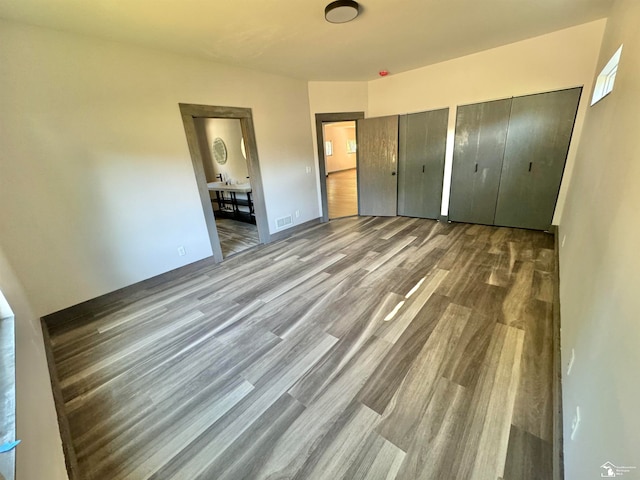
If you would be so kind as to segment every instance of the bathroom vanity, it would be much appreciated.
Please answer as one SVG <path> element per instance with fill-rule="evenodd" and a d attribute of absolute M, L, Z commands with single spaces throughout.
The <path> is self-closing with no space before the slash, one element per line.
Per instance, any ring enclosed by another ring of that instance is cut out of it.
<path fill-rule="evenodd" d="M 252 199 L 252 191 L 250 183 L 229 185 L 224 182 L 209 182 L 207 185 L 209 191 L 214 192 L 215 196 L 211 200 L 214 204 L 214 211 L 215 215 L 225 218 L 229 218 L 249 223 L 256 224 L 255 217 L 254 207 Z M 237 195 L 240 194 L 240 199 Z"/>

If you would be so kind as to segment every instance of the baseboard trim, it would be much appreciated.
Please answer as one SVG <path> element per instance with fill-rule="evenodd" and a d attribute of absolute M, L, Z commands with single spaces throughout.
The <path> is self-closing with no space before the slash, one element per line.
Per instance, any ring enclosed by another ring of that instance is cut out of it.
<path fill-rule="evenodd" d="M 168 281 L 187 275 L 204 267 L 218 265 L 220 264 L 215 262 L 213 255 L 192 263 L 124 287 L 119 289 L 85 301 L 50 314 L 43 316 L 42 319 L 48 327 L 59 322 L 65 322 L 72 321 L 81 317 L 87 313 L 97 308 L 101 308 L 107 305 L 123 301 L 131 300 L 131 296 L 144 290 L 151 288 Z"/>
<path fill-rule="evenodd" d="M 553 308 L 553 381 L 552 389 L 553 401 L 553 443 L 552 447 L 553 457 L 553 480 L 564 480 L 563 426 L 562 389 L 561 333 L 560 290 L 559 234 L 559 227 L 556 225 L 552 225 L 550 231 L 554 235 L 555 257 L 555 280 Z"/>
<path fill-rule="evenodd" d="M 273 242 L 283 240 L 299 232 L 320 224 L 322 219 L 319 217 L 314 219 L 284 230 L 276 232 L 271 234 L 270 241 Z"/>
<path fill-rule="evenodd" d="M 54 402 L 65 461 L 66 468 L 69 480 L 82 480 L 78 465 L 76 452 L 73 443 L 61 388 L 59 382 L 51 345 L 48 329 L 44 318 L 41 318 L 41 326 L 43 335 L 45 352 Z"/>

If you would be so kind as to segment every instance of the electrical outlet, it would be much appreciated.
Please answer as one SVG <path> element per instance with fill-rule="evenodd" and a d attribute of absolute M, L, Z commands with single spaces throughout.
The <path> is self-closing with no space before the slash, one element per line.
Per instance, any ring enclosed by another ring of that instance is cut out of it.
<path fill-rule="evenodd" d="M 577 433 L 577 431 L 581 421 L 580 411 L 580 407 L 576 405 L 576 410 L 574 416 L 572 420 L 571 429 L 571 433 L 570 437 L 572 441 L 574 440 Z"/>
<path fill-rule="evenodd" d="M 575 350 L 573 347 L 571 351 L 571 355 L 567 368 L 567 376 L 569 376 L 571 374 L 572 368 L 574 364 L 575 358 Z"/>
<path fill-rule="evenodd" d="M 564 247 L 566 239 L 566 235 L 564 235 L 562 239 L 561 246 L 562 247 Z"/>
<path fill-rule="evenodd" d="M 312 168 L 310 166 L 306 166 L 306 173 L 309 174 L 312 172 Z"/>
<path fill-rule="evenodd" d="M 186 255 L 186 251 L 184 246 L 179 246 L 178 249 L 178 255 L 180 256 L 184 256 Z"/>
<path fill-rule="evenodd" d="M 300 217 L 300 210 L 296 210 L 295 213 L 295 217 L 298 218 Z"/>

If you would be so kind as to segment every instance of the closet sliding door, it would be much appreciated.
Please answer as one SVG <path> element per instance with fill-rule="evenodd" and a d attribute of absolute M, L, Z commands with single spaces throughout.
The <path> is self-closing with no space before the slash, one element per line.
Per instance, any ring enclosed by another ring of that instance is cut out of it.
<path fill-rule="evenodd" d="M 577 88 L 566 90 L 513 98 L 510 120 L 494 223 L 497 225 L 542 230 L 546 230 L 550 228 L 558 195 L 582 89 Z"/>
<path fill-rule="evenodd" d="M 398 190 L 398 215 L 413 217 L 436 219 L 440 217 L 448 119 L 448 109 L 443 109 L 432 111 L 404 115 L 400 117 L 399 128 L 399 167 Z"/>
<path fill-rule="evenodd" d="M 449 212 L 450 221 L 493 225 L 494 220 L 511 107 L 511 99 L 501 100 L 457 107 L 457 112 Z"/>

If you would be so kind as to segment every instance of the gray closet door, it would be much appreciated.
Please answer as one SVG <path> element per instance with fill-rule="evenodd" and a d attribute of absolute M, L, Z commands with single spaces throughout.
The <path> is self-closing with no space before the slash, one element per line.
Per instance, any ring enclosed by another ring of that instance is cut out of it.
<path fill-rule="evenodd" d="M 400 117 L 399 126 L 399 138 L 398 205 L 398 215 L 436 219 L 440 216 L 445 157 L 448 117 L 448 109 L 443 109 L 406 115 Z"/>
<path fill-rule="evenodd" d="M 484 224 L 493 224 L 498 193 L 512 99 L 501 100 L 457 107 L 457 113 L 449 212 L 449 219 L 453 221 Z"/>
<path fill-rule="evenodd" d="M 495 217 L 495 225 L 544 230 L 550 228 L 569 147 L 582 88 L 565 90 L 514 98 L 512 105 L 510 123 L 505 150 L 504 162 Z"/>
<path fill-rule="evenodd" d="M 395 216 L 397 212 L 397 163 L 398 141 L 398 116 L 383 117 L 357 120 L 357 131 L 358 147 L 357 151 L 358 167 L 358 191 L 359 215 L 386 216 Z"/>

